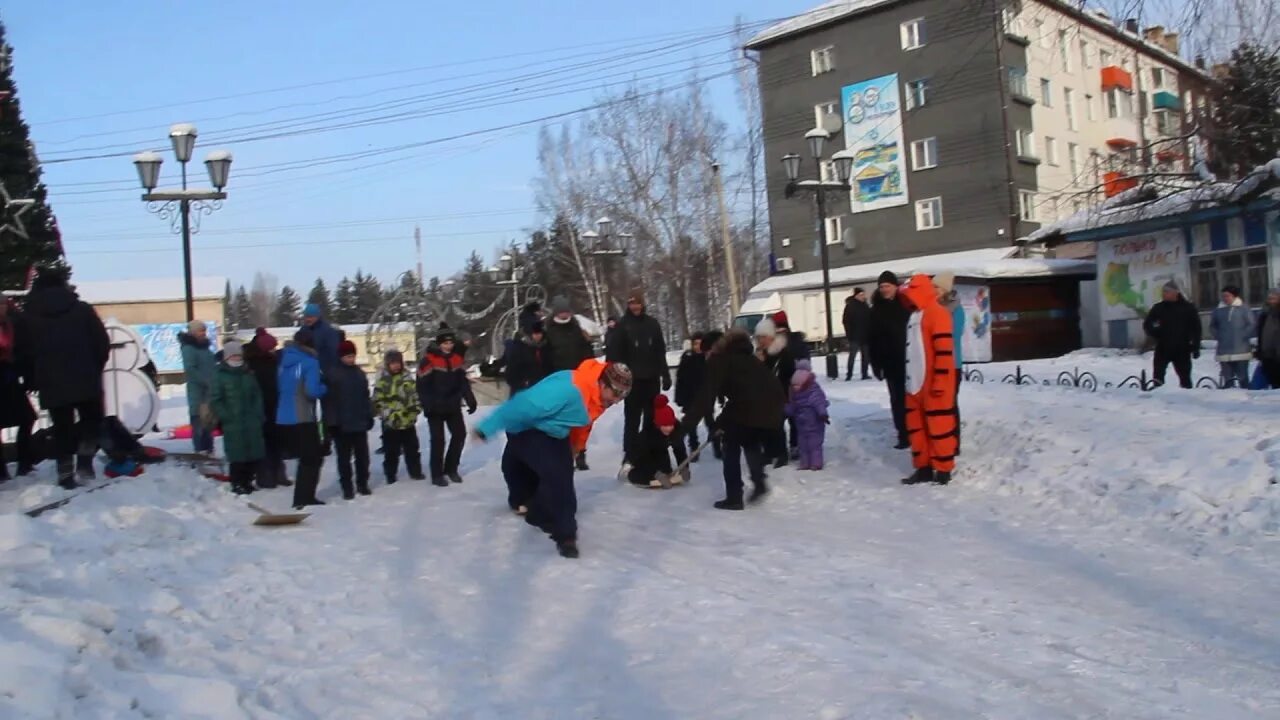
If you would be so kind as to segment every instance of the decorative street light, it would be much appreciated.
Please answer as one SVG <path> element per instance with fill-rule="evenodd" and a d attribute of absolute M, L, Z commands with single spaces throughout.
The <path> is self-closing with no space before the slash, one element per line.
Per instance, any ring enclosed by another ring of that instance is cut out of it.
<path fill-rule="evenodd" d="M 232 154 L 226 150 L 212 151 L 204 162 L 214 190 L 188 188 L 187 165 L 192 157 L 197 136 L 196 128 L 189 124 L 178 124 L 171 127 L 169 135 L 176 160 L 181 164 L 182 189 L 156 191 L 163 159 L 159 153 L 148 151 L 135 155 L 134 162 L 144 193 L 142 197 L 149 211 L 170 222 L 173 232 L 182 234 L 184 270 L 186 315 L 188 321 L 194 320 L 194 305 L 190 234 L 199 231 L 200 217 L 219 209 L 227 195 L 224 190 L 228 183 Z M 196 221 L 193 229 L 191 221 L 191 211 L 196 210 Z"/>
<path fill-rule="evenodd" d="M 828 245 L 826 235 L 826 192 L 831 191 L 849 192 L 850 188 L 849 180 L 854 158 L 848 150 L 842 150 L 833 154 L 831 161 L 834 166 L 836 177 L 834 181 L 823 178 L 821 172 L 822 154 L 830 133 L 820 128 L 815 128 L 805 134 L 811 156 L 819 170 L 817 180 L 799 180 L 802 158 L 796 154 L 785 155 L 782 160 L 788 181 L 786 196 L 791 197 L 798 191 L 813 192 L 816 197 L 819 220 L 819 240 L 826 319 L 827 376 L 832 379 L 838 378 L 838 359 L 835 352 Z"/>
<path fill-rule="evenodd" d="M 605 215 L 596 222 L 597 230 L 584 232 L 582 236 L 587 248 L 587 254 L 593 259 L 594 273 L 597 279 L 594 289 L 596 296 L 595 303 L 597 311 L 608 314 L 607 302 L 609 295 L 607 284 L 603 279 L 596 259 L 626 257 L 628 253 L 624 245 L 634 237 L 630 234 L 618 234 L 618 238 L 624 247 L 614 247 L 612 241 L 614 222 Z M 597 322 L 603 322 L 604 317 L 597 317 Z"/>

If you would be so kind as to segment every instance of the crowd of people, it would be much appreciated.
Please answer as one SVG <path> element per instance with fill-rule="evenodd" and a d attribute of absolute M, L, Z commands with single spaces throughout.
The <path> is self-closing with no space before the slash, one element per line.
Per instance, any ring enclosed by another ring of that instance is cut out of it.
<path fill-rule="evenodd" d="M 1210 313 L 1209 328 L 1216 345 L 1215 360 L 1219 363 L 1221 388 L 1280 389 L 1280 288 L 1270 289 L 1262 312 L 1255 314 L 1245 305 L 1239 286 L 1227 285 L 1220 292 L 1221 303 Z M 1169 366 L 1172 365 L 1182 388 L 1192 389 L 1192 361 L 1201 355 L 1202 325 L 1199 311 L 1183 294 L 1178 284 L 1171 280 L 1162 286 L 1162 300 L 1152 306 L 1143 323 L 1143 329 L 1154 345 L 1153 362 L 1153 384 L 1159 387 L 1165 383 Z M 1250 375 L 1250 361 L 1256 358 L 1259 362 L 1254 375 Z"/>

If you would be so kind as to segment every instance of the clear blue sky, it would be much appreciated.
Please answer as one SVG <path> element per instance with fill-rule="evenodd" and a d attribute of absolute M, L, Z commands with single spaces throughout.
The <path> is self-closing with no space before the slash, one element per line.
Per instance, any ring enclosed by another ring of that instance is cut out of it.
<path fill-rule="evenodd" d="M 196 275 L 224 275 L 247 286 L 256 270 L 272 272 L 284 283 L 307 288 L 318 275 L 330 282 L 361 267 L 387 280 L 413 265 L 412 218 L 420 218 L 428 276 L 454 273 L 473 248 L 490 258 L 493 248 L 539 224 L 529 183 L 536 172 L 536 126 L 483 135 L 379 156 L 300 168 L 280 165 L 451 136 L 589 106 L 612 73 L 611 82 L 668 72 L 656 82 L 671 84 L 696 55 L 704 67 L 728 60 L 728 38 L 634 57 L 634 52 L 731 27 L 739 14 L 749 21 L 785 17 L 817 4 L 814 0 L 653 0 L 643 3 L 537 3 L 521 0 L 460 3 L 315 0 L 308 2 L 130 0 L 124 3 L 69 1 L 10 3 L 4 14 L 24 116 L 30 124 L 76 278 L 91 280 L 181 275 L 180 240 L 142 204 L 130 156 L 54 164 L 57 158 L 154 149 L 164 151 L 166 178 L 177 172 L 165 135 L 172 122 L 193 122 L 201 130 L 195 160 L 222 146 L 235 153 L 226 207 L 205 219 L 193 253 Z M 241 143 L 219 143 L 217 137 L 243 137 L 402 112 L 439 109 L 459 100 L 438 93 L 493 82 L 476 107 L 459 112 L 366 127 Z M 725 119 L 739 124 L 732 86 L 726 78 L 712 88 Z M 512 83 L 510 78 L 573 63 L 590 64 L 577 73 Z M 305 120 L 318 114 L 387 102 L 368 116 L 339 111 L 335 119 Z M 553 82 L 557 88 L 525 90 L 554 96 L 526 99 L 516 87 Z M 202 161 L 190 167 L 199 184 L 208 183 Z M 393 103 L 429 93 L 437 94 L 403 107 Z M 314 86 L 282 92 L 263 92 L 303 84 Z M 277 120 L 278 126 L 245 128 Z"/>

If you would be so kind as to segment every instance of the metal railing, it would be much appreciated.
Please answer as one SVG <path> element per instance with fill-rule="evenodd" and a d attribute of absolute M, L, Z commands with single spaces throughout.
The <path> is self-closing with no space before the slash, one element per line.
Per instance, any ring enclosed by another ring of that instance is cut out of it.
<path fill-rule="evenodd" d="M 1067 387 L 1095 392 L 1099 389 L 1128 388 L 1149 392 L 1160 386 L 1144 369 L 1138 375 L 1131 375 L 1117 383 L 1100 381 L 1093 372 L 1076 368 L 1059 372 L 1054 380 L 1046 379 L 1039 380 L 1031 375 L 1023 372 L 1021 366 L 1017 364 L 1013 373 L 1006 374 L 998 381 L 993 379 L 989 382 L 1022 386 Z M 970 366 L 963 369 L 963 378 L 966 383 L 986 384 L 988 381 L 980 369 Z M 1205 376 L 1197 379 L 1194 383 L 1194 388 L 1215 389 L 1223 389 L 1227 387 L 1220 378 Z"/>

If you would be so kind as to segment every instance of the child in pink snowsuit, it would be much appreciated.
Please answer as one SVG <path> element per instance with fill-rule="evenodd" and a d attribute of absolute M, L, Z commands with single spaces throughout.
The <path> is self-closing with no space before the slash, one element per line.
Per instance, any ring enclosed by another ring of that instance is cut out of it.
<path fill-rule="evenodd" d="M 829 404 L 824 392 L 817 382 L 808 360 L 799 360 L 796 364 L 796 370 L 791 379 L 790 398 L 785 408 L 786 415 L 794 420 L 797 430 L 799 458 L 799 470 L 821 470 L 824 464 L 823 447 L 826 426 L 829 422 L 828 409 Z"/>

